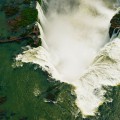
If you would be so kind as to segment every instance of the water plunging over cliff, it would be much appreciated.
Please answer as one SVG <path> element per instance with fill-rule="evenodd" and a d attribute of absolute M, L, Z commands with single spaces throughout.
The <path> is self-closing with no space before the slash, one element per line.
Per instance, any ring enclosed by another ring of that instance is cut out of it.
<path fill-rule="evenodd" d="M 103 86 L 115 86 L 120 84 L 120 74 L 119 76 L 120 68 L 120 42 L 119 38 L 114 39 L 113 41 L 109 43 L 98 52 L 101 47 L 107 42 L 109 41 L 107 34 L 109 26 L 109 22 L 114 12 L 110 9 L 106 7 L 104 3 L 97 0 L 91 0 L 93 1 L 85 0 L 80 0 L 80 4 L 76 6 L 72 6 L 73 10 L 69 11 L 71 7 L 71 3 L 67 2 L 66 0 L 62 1 L 58 0 L 51 0 L 48 6 L 48 12 L 45 17 L 39 4 L 37 2 L 37 8 L 39 13 L 38 17 L 41 22 L 42 26 L 38 23 L 40 30 L 44 28 L 45 39 L 43 39 L 43 46 L 26 51 L 22 54 L 17 56 L 16 60 L 20 60 L 23 62 L 32 62 L 40 65 L 51 74 L 54 79 L 71 84 L 75 87 L 75 91 L 77 96 L 76 103 L 84 116 L 90 115 L 94 115 L 98 108 L 103 102 L 107 101 L 103 95 L 107 92 L 103 88 Z M 63 4 L 67 5 L 65 9 L 62 5 Z M 49 51 L 49 57 L 47 57 Z M 55 10 L 54 8 L 55 5 Z"/>

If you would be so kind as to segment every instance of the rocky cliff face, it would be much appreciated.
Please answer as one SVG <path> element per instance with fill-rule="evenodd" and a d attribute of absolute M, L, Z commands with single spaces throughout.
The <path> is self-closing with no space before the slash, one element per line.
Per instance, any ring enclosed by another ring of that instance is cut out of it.
<path fill-rule="evenodd" d="M 111 24 L 109 29 L 109 33 L 110 37 L 110 39 L 113 35 L 118 36 L 120 29 L 120 12 L 119 12 L 113 16 L 110 22 Z"/>

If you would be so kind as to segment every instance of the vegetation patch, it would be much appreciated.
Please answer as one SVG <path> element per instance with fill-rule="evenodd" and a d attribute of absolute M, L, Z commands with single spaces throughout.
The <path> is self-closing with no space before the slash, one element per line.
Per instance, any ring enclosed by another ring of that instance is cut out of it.
<path fill-rule="evenodd" d="M 19 8 L 18 7 L 10 6 L 5 6 L 4 10 L 5 8 L 5 14 L 9 17 L 15 15 L 19 12 Z"/>
<path fill-rule="evenodd" d="M 35 22 L 36 20 L 37 22 L 38 11 L 36 9 L 32 8 L 28 8 L 24 9 L 21 13 L 21 18 L 20 25 L 24 27 Z"/>

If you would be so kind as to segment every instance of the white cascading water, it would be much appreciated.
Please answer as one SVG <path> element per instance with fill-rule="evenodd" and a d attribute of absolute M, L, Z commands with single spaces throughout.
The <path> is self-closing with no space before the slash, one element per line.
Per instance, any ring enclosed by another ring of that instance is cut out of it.
<path fill-rule="evenodd" d="M 52 77 L 58 79 L 56 80 L 60 80 L 61 79 L 59 74 L 55 68 L 51 63 L 52 63 L 50 57 L 49 53 L 47 52 L 48 48 L 48 47 L 45 40 L 46 40 L 41 24 L 44 26 L 46 23 L 46 19 L 44 15 L 41 7 L 39 3 L 37 3 L 36 7 L 38 11 L 38 17 L 39 19 L 38 20 L 40 21 L 36 22 L 37 27 L 38 26 L 40 33 L 40 35 L 38 36 L 41 40 L 42 42 L 42 46 L 35 48 L 31 48 L 30 46 L 28 47 L 27 45 L 27 49 L 29 50 L 23 52 L 23 54 L 19 54 L 16 58 L 16 61 L 21 61 L 25 63 L 30 63 L 28 62 L 40 65 L 44 71 L 47 71 L 51 76 Z"/>
<path fill-rule="evenodd" d="M 38 20 L 37 24 L 39 28 L 40 34 L 39 38 L 40 37 L 42 42 L 42 46 L 46 49 L 48 49 L 48 47 L 46 43 L 45 37 L 42 26 L 41 25 L 45 26 L 46 22 L 47 22 L 46 17 L 45 17 L 41 7 L 40 4 L 37 4 L 36 7 L 38 11 L 38 16 L 39 20 L 38 18 L 39 22 Z M 39 8 L 39 9 L 38 10 L 38 8 Z"/>
<path fill-rule="evenodd" d="M 61 75 L 63 79 L 64 82 L 68 82 L 70 83 L 77 79 L 79 79 L 81 73 L 91 64 L 99 49 L 106 43 L 108 39 L 104 38 L 107 36 L 107 31 L 109 27 L 109 22 L 113 14 L 112 10 L 108 9 L 98 0 L 92 0 L 92 2 L 87 0 L 81 0 L 80 6 L 74 10 L 69 12 L 72 12 L 70 13 L 58 13 L 56 9 L 61 5 L 61 9 L 59 11 L 61 10 L 62 12 L 67 11 L 67 3 L 69 5 L 66 0 L 57 0 L 57 4 L 55 0 L 51 0 L 50 6 L 48 9 L 48 14 L 46 15 L 47 19 L 47 23 L 44 27 L 44 33 L 46 37 L 46 42 L 49 47 L 49 53 L 50 53 L 53 60 L 53 63 Z M 66 9 L 62 4 L 66 4 Z M 56 6 L 55 10 L 54 11 L 54 6 Z"/>
<path fill-rule="evenodd" d="M 107 34 L 109 26 L 109 22 L 112 17 L 114 13 L 111 9 L 107 8 L 102 1 L 96 0 L 77 0 L 81 2 L 79 6 L 74 12 L 68 13 L 59 13 L 53 9 L 55 5 L 60 6 L 61 3 L 60 0 L 57 0 L 57 5 L 56 4 L 55 0 L 51 0 L 52 2 L 52 8 L 49 2 L 48 11 L 49 11 L 45 18 L 40 5 L 37 2 L 37 7 L 39 14 L 38 16 L 41 24 L 43 24 L 42 26 L 37 22 L 41 32 L 42 27 L 44 28 L 45 42 L 48 47 L 44 45 L 40 47 L 27 50 L 17 56 L 16 60 L 24 62 L 29 62 L 39 64 L 43 68 L 49 72 L 54 79 L 71 84 L 75 87 L 75 91 L 77 96 L 76 103 L 81 112 L 84 116 L 92 115 L 94 116 L 97 111 L 97 109 L 103 102 L 108 101 L 103 95 L 107 92 L 101 87 L 106 86 L 115 86 L 120 84 L 120 74 L 119 76 L 120 68 L 120 40 L 118 37 L 101 49 L 99 53 L 97 53 L 99 50 L 109 39 L 105 37 Z M 62 0 L 63 4 L 67 0 Z M 70 7 L 66 6 L 65 10 Z M 62 11 L 64 9 L 61 7 Z"/>

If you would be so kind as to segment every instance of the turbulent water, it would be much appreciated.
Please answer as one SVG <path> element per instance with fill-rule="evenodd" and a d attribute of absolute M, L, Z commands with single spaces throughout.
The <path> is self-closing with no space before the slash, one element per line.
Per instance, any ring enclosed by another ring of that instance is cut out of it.
<path fill-rule="evenodd" d="M 103 86 L 115 86 L 120 84 L 119 76 L 120 68 L 120 42 L 119 38 L 114 39 L 113 41 L 109 43 L 104 47 L 100 50 L 102 46 L 109 41 L 108 32 L 109 22 L 115 12 L 112 9 L 108 8 L 103 1 L 95 0 L 90 1 L 88 0 L 74 0 L 76 1 L 70 0 L 52 0 L 50 1 L 45 1 L 48 6 L 47 12 L 45 16 L 44 15 L 40 5 L 39 6 L 38 2 L 36 7 L 38 10 L 40 23 L 41 24 L 37 23 L 39 27 L 41 34 L 42 43 L 43 43 L 41 47 L 30 49 L 17 56 L 16 60 L 24 62 L 32 62 L 40 65 L 44 70 L 48 71 L 51 76 L 57 80 L 71 84 L 75 87 L 75 91 L 77 96 L 76 103 L 81 112 L 84 116 L 91 115 L 95 115 L 97 109 L 103 102 L 107 101 L 104 96 L 106 92 L 103 88 Z M 99 50 L 101 51 L 98 53 Z"/>

